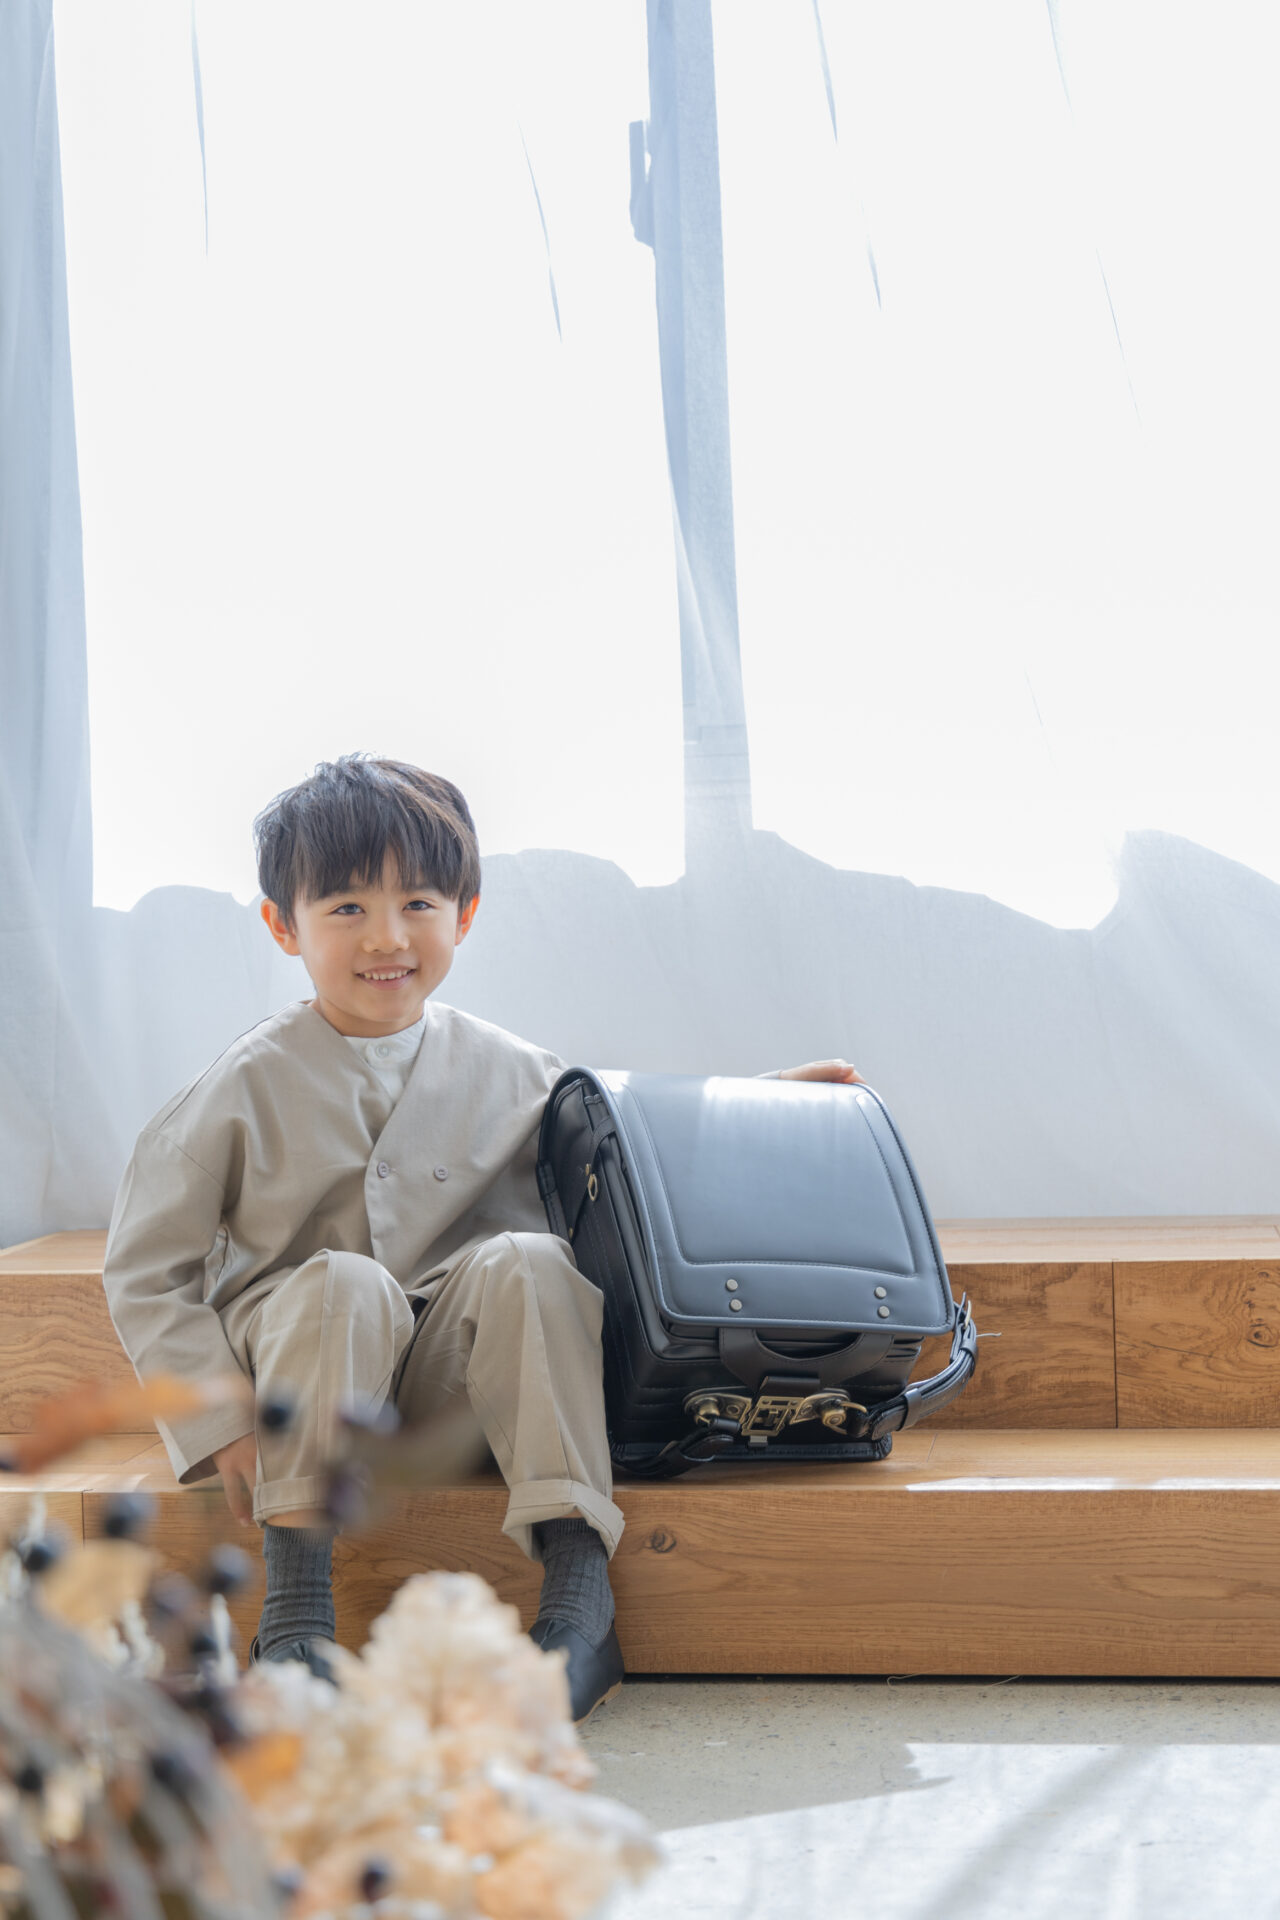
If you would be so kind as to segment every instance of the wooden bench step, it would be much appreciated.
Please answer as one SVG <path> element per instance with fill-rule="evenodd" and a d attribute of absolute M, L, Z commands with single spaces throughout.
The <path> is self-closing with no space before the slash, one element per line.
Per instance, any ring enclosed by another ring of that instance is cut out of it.
<path fill-rule="evenodd" d="M 1264 1676 L 1280 1674 L 1280 1432 L 948 1432 L 919 1429 L 899 1438 L 889 1461 L 867 1466 L 710 1468 L 673 1483 L 620 1483 L 617 1494 L 628 1524 L 612 1568 L 621 1641 L 633 1673 L 883 1673 Z M 334 1576 L 341 1639 L 356 1645 L 406 1575 L 430 1566 L 476 1570 L 530 1619 L 539 1575 L 500 1532 L 506 1492 L 496 1475 L 412 1499 L 375 1532 L 338 1541 Z M 237 1539 L 253 1550 L 258 1535 L 237 1529 L 215 1483 L 179 1490 L 158 1444 L 116 1436 L 39 1481 L 51 1514 L 77 1536 L 99 1534 L 111 1491 L 142 1487 L 158 1499 L 151 1539 L 170 1561 L 191 1571 L 216 1539 Z M 0 1493 L 0 1532 L 21 1525 L 35 1483 L 8 1480 Z M 247 1594 L 235 1606 L 242 1634 L 252 1633 L 259 1596 Z"/>
<path fill-rule="evenodd" d="M 939 1230 L 954 1289 L 972 1296 L 983 1338 L 976 1380 L 935 1422 L 945 1429 L 1272 1426 L 1280 1408 L 1280 1217 L 1211 1220 L 942 1222 Z M 84 1232 L 50 1236 L 0 1254 L 0 1430 L 24 1431 L 39 1400 L 89 1378 L 126 1380 L 132 1376 L 108 1315 L 101 1279 L 105 1234 Z M 927 1342 L 918 1373 L 932 1372 L 945 1360 L 945 1341 Z"/>

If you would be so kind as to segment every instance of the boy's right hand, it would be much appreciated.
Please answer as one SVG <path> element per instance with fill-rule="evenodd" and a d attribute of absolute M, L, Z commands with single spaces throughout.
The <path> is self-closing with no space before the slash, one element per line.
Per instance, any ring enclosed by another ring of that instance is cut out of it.
<path fill-rule="evenodd" d="M 243 1527 L 251 1524 L 253 1516 L 253 1496 L 257 1475 L 257 1441 L 255 1432 L 250 1432 L 212 1453 L 212 1459 L 221 1477 L 224 1492 L 232 1514 Z"/>

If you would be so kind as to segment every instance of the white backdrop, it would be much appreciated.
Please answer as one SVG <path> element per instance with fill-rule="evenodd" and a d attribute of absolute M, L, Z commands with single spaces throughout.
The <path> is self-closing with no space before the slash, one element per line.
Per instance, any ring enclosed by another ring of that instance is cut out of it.
<path fill-rule="evenodd" d="M 820 2 L 831 102 L 811 0 L 765 6 L 715 0 L 715 24 L 739 591 L 757 822 L 832 863 L 983 893 L 1059 927 L 1094 927 L 1114 904 L 1125 832 L 1155 829 L 1185 837 L 1280 881 L 1274 716 L 1280 706 L 1275 529 L 1280 508 L 1280 253 L 1276 242 L 1280 125 L 1274 106 L 1280 14 L 1245 0 L 1220 8 L 1146 0 Z"/>
<path fill-rule="evenodd" d="M 173 882 L 255 894 L 248 822 L 264 801 L 326 759 L 363 744 L 444 771 L 472 796 L 487 849 L 563 844 L 620 859 L 640 880 L 673 879 L 681 867 L 679 658 L 650 259 L 630 234 L 627 122 L 646 111 L 644 8 L 483 0 L 458 8 L 385 0 L 367 12 L 343 0 L 223 0 L 196 8 L 208 189 L 208 252 L 188 12 L 170 0 L 59 0 L 55 9 L 77 413 L 85 500 L 97 903 L 127 909 L 148 889 Z M 614 778 L 585 805 L 572 741 L 606 742 Z"/>
<path fill-rule="evenodd" d="M 441 997 L 596 1064 L 743 1073 L 832 1052 L 852 1056 L 891 1102 L 941 1216 L 1275 1211 L 1280 1140 L 1280 845 L 1273 767 L 1276 263 L 1270 11 L 1244 1 L 1227 15 L 1067 0 L 1051 9 L 789 0 L 652 0 L 648 28 L 676 49 L 651 103 L 643 5 L 197 5 L 193 19 L 159 0 L 56 0 L 57 69 L 87 613 L 95 909 L 56 949 L 93 1145 L 60 1152 L 54 1119 L 16 1185 L 0 1237 L 102 1221 L 136 1127 L 240 1030 L 308 988 L 255 921 L 250 819 L 320 758 L 360 747 L 416 759 L 461 782 L 487 852 L 482 914 Z M 687 506 L 735 532 L 742 688 L 731 607 L 717 666 L 726 713 L 745 694 L 754 823 L 681 872 L 695 795 L 681 792 L 681 653 L 662 407 L 714 401 L 716 356 L 727 363 L 730 467 Z M 655 324 L 653 255 L 631 235 L 628 123 L 649 114 L 652 167 L 668 166 L 685 251 L 657 233 L 669 317 Z M 697 92 L 678 31 L 705 18 L 714 27 L 715 100 Z M 40 786 L 79 766 L 73 688 Z M 723 202 L 724 312 L 690 238 L 718 230 Z M 65 831 L 87 865 L 88 808 Z"/>

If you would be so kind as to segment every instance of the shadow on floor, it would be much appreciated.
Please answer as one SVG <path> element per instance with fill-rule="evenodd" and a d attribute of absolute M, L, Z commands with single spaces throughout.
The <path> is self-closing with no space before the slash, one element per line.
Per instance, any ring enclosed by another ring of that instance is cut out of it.
<path fill-rule="evenodd" d="M 903 1793 L 927 1794 L 948 1783 L 947 1747 L 1045 1747 L 1149 1749 L 1171 1746 L 1280 1746 L 1280 1685 L 1275 1681 L 1038 1679 L 923 1677 L 882 1678 L 778 1677 L 760 1679 L 636 1676 L 585 1728 L 584 1742 L 599 1771 L 598 1790 L 635 1807 L 663 1831 Z M 921 1775 L 920 1749 L 935 1756 L 930 1776 Z"/>

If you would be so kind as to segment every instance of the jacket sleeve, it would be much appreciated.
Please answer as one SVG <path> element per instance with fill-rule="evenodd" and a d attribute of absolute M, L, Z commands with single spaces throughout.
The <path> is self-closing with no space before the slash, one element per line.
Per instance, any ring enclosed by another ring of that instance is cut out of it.
<path fill-rule="evenodd" d="M 222 1183 L 162 1132 L 143 1132 L 121 1182 L 109 1230 L 103 1279 L 113 1323 L 140 1380 L 166 1373 L 186 1380 L 208 1381 L 226 1375 L 243 1377 L 215 1311 L 204 1303 L 205 1269 L 221 1225 L 225 1197 Z M 244 1409 L 222 1404 L 170 1425 L 158 1423 L 178 1479 L 184 1483 L 213 1473 L 212 1452 L 247 1432 Z"/>

